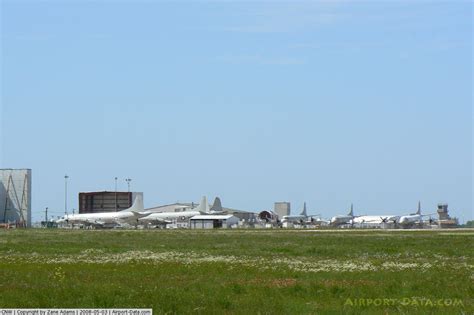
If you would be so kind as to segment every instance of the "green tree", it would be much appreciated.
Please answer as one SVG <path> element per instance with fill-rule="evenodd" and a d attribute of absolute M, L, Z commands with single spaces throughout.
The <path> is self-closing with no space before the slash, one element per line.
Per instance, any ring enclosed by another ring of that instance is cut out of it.
<path fill-rule="evenodd" d="M 471 221 L 467 221 L 465 225 L 464 223 L 464 227 L 473 228 L 474 228 L 474 220 L 469 220 Z"/>

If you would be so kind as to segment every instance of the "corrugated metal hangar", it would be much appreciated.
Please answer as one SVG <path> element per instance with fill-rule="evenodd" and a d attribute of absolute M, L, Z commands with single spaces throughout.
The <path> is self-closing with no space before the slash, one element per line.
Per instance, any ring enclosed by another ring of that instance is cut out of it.
<path fill-rule="evenodd" d="M 20 227 L 31 227 L 31 186 L 32 173 L 31 169 L 0 169 L 0 222 L 14 224 Z"/>
<path fill-rule="evenodd" d="M 109 212 L 114 212 L 123 210 L 131 207 L 136 196 L 139 195 L 143 196 L 143 193 L 131 192 L 118 192 L 103 191 L 99 192 L 83 192 L 79 193 L 79 214 L 86 213 Z"/>
<path fill-rule="evenodd" d="M 196 215 L 190 219 L 190 229 L 202 229 L 225 228 L 229 228 L 234 226 L 237 227 L 240 219 L 232 215 Z"/>

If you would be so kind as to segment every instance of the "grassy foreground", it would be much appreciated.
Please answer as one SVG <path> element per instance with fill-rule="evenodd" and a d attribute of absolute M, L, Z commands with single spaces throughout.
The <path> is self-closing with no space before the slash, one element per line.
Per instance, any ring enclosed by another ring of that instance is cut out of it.
<path fill-rule="evenodd" d="M 105 231 L 87 230 L 0 230 L 0 308 L 153 308 L 155 314 L 181 314 L 186 313 L 209 314 L 221 313 L 238 314 L 393 314 L 474 314 L 474 230 L 454 231 L 324 231 L 268 230 L 215 230 L 211 231 L 115 230 Z"/>

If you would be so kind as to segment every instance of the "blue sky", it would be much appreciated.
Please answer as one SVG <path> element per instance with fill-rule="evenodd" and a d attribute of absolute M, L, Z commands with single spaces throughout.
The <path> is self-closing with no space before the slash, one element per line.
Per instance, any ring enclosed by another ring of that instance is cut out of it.
<path fill-rule="evenodd" d="M 452 216 L 473 220 L 472 121 L 472 3 L 467 1 L 433 2 L 429 1 L 219 2 L 100 1 L 38 2 L 3 0 L 1 4 L 1 167 L 33 169 L 33 217 L 39 220 L 45 207 L 60 214 L 64 208 L 64 173 L 70 175 L 69 204 L 77 209 L 77 195 L 79 191 L 114 190 L 114 176 L 119 177 L 119 189 L 126 190 L 125 178 L 132 178 L 132 190 L 145 192 L 145 206 L 182 201 L 198 201 L 202 195 L 222 197 L 224 206 L 250 210 L 272 209 L 274 201 L 291 201 L 294 212 L 307 200 L 309 211 L 329 216 L 345 212 L 353 201 L 357 214 L 405 213 L 413 211 L 420 199 L 426 213 L 433 212 L 438 202 L 449 202 Z"/>

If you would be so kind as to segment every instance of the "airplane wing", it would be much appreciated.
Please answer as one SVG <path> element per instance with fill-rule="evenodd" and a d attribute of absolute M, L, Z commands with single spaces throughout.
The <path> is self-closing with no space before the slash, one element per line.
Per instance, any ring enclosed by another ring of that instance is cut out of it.
<path fill-rule="evenodd" d="M 157 225 L 158 224 L 170 224 L 173 222 L 168 220 L 157 218 L 158 217 L 153 217 L 147 218 L 149 217 L 143 217 L 145 218 L 141 218 L 140 221 L 148 223 Z"/>
<path fill-rule="evenodd" d="M 96 226 L 100 226 L 100 227 L 105 225 L 107 223 L 99 220 L 97 222 L 96 220 L 93 224 Z"/>
<path fill-rule="evenodd" d="M 107 223 L 100 220 L 84 219 L 86 220 L 80 220 L 80 223 L 88 226 L 99 227 L 105 227 L 103 226 Z"/>
<path fill-rule="evenodd" d="M 88 219 L 75 219 L 73 220 L 67 220 L 66 222 L 74 224 L 81 224 L 86 225 L 88 226 L 97 224 L 97 222 L 96 220 Z M 99 225 L 101 224 L 100 222 Z"/>
<path fill-rule="evenodd" d="M 113 220 L 120 223 L 135 224 L 139 222 L 139 219 L 144 218 L 152 214 L 150 213 L 152 212 L 140 212 L 132 210 L 130 211 L 131 215 L 124 217 L 117 217 Z"/>
<path fill-rule="evenodd" d="M 142 222 L 140 217 L 138 216 L 133 215 L 133 216 L 118 218 L 114 219 L 116 223 L 120 225 L 124 224 L 133 225 L 137 225 L 141 223 Z"/>
<path fill-rule="evenodd" d="M 86 222 L 91 224 L 95 224 L 102 225 L 106 223 L 100 220 L 95 220 L 87 219 Z"/>
<path fill-rule="evenodd" d="M 171 221 L 160 219 L 156 219 L 158 218 L 151 220 L 147 220 L 147 222 L 154 225 L 166 224 L 170 224 L 173 222 Z"/>
<path fill-rule="evenodd" d="M 310 221 L 307 222 L 315 225 L 328 224 L 330 224 L 330 220 L 320 219 L 322 218 L 316 218 L 316 219 L 312 217 L 311 217 Z"/>

